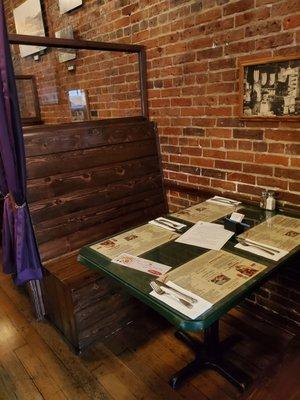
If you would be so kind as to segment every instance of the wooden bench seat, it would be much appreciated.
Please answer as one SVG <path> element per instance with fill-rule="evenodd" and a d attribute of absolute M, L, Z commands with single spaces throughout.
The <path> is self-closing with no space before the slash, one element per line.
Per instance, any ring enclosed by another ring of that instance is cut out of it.
<path fill-rule="evenodd" d="M 77 262 L 77 253 L 48 262 L 45 266 L 45 278 L 43 282 L 43 291 L 48 317 L 63 334 L 70 344 L 79 352 L 84 349 L 98 338 L 107 336 L 129 323 L 135 316 L 138 312 L 140 314 L 144 306 L 123 291 L 108 278 L 88 270 Z"/>
<path fill-rule="evenodd" d="M 130 321 L 134 309 L 142 307 L 138 302 L 127 296 L 108 279 L 89 271 L 76 261 L 76 251 L 86 244 L 100 240 L 104 237 L 145 222 L 166 212 L 167 205 L 163 187 L 161 166 L 157 144 L 157 134 L 155 124 L 140 117 L 122 119 L 29 127 L 25 128 L 24 135 L 28 181 L 28 201 L 34 228 L 45 271 L 45 278 L 43 284 L 43 294 L 47 316 L 77 351 L 81 351 L 98 338 L 109 334 Z"/>

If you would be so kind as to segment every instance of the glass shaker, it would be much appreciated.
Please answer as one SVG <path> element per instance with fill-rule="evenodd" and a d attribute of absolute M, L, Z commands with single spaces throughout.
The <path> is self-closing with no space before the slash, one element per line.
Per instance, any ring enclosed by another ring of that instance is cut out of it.
<path fill-rule="evenodd" d="M 276 205 L 276 201 L 274 196 L 274 192 L 270 192 L 272 191 L 268 192 L 268 196 L 266 200 L 266 210 L 270 210 L 271 211 L 275 210 Z"/>
<path fill-rule="evenodd" d="M 263 191 L 261 197 L 260 204 L 260 208 L 265 209 L 266 209 L 266 205 L 268 194 L 268 192 L 267 191 Z"/>

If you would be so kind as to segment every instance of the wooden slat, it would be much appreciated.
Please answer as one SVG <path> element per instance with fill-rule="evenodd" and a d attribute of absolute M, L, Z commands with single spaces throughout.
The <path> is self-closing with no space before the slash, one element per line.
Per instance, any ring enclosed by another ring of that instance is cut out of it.
<path fill-rule="evenodd" d="M 156 156 L 151 156 L 140 159 L 125 161 L 121 163 L 107 166 L 100 165 L 93 168 L 86 169 L 53 175 L 42 178 L 32 179 L 28 181 L 28 198 L 29 204 L 43 199 L 47 199 L 80 190 L 86 190 L 95 188 L 125 179 L 144 176 L 150 173 L 156 173 L 159 177 L 158 161 Z"/>
<path fill-rule="evenodd" d="M 35 232 L 43 262 L 51 260 L 45 267 L 45 277 L 43 283 L 43 293 L 48 316 L 69 342 L 78 350 L 92 343 L 98 337 L 108 334 L 131 321 L 132 299 L 122 294 L 119 289 L 115 290 L 109 280 L 85 268 L 76 261 L 76 256 L 57 258 L 77 250 L 84 245 L 147 221 L 166 212 L 166 204 L 162 188 L 162 175 L 159 158 L 157 153 L 156 132 L 154 125 L 145 120 L 131 119 L 130 121 L 106 122 L 90 122 L 48 127 L 34 127 L 26 130 L 25 138 L 28 178 L 28 200 Z M 26 354 L 20 353 L 27 363 L 28 348 Z M 60 391 L 55 391 L 54 395 L 60 396 Z M 118 313 L 111 312 L 115 308 Z"/>
<path fill-rule="evenodd" d="M 83 150 L 77 150 L 64 153 L 53 154 L 49 155 L 32 157 L 27 158 L 27 171 L 29 179 L 44 177 L 48 177 L 63 172 L 75 171 L 79 168 L 82 169 L 91 168 L 102 165 L 126 161 L 132 159 L 136 159 L 153 155 L 156 153 L 156 147 L 153 140 L 143 140 L 143 141 L 121 144 L 107 146 L 99 148 L 95 148 Z"/>
<path fill-rule="evenodd" d="M 103 238 L 130 227 L 143 223 L 165 212 L 165 206 L 164 202 L 146 209 L 138 210 L 130 214 L 126 213 L 121 217 L 111 220 L 107 222 L 94 225 L 86 229 L 82 229 L 69 235 L 46 242 L 39 245 L 40 252 L 44 261 L 50 260 L 51 259 L 68 253 L 74 251 L 87 244 Z"/>
<path fill-rule="evenodd" d="M 152 124 L 147 122 L 127 124 L 116 124 L 104 125 L 99 123 L 99 121 L 94 121 L 96 122 L 77 126 L 73 124 L 66 126 L 57 128 L 47 125 L 48 129 L 38 130 L 32 133 L 25 134 L 24 137 L 26 149 L 26 156 L 31 157 L 41 155 L 71 151 L 96 147 L 100 147 L 114 144 L 138 141 L 152 138 L 154 135 Z"/>
<path fill-rule="evenodd" d="M 136 195 L 143 192 L 156 192 L 161 189 L 161 180 L 156 173 L 142 177 L 128 180 L 125 180 L 99 187 L 99 188 L 91 190 L 86 190 L 69 193 L 63 196 L 55 197 L 48 200 L 41 200 L 30 205 L 30 209 L 33 222 L 36 225 L 41 222 L 50 219 L 52 219 L 86 209 L 94 207 L 101 207 L 110 202 L 130 196 Z"/>
<path fill-rule="evenodd" d="M 158 204 L 161 200 L 161 196 L 153 191 L 148 191 L 140 194 L 136 194 L 114 201 L 102 206 L 100 211 L 97 206 L 89 209 L 85 209 L 75 213 L 65 215 L 55 219 L 51 219 L 35 224 L 35 233 L 39 244 L 67 234 L 98 224 L 106 222 L 110 220 L 132 212 L 136 210 L 144 209 Z"/>

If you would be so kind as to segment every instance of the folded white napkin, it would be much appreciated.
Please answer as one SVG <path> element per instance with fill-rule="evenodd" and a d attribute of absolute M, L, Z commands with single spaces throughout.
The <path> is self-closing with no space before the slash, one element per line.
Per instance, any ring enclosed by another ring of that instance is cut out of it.
<path fill-rule="evenodd" d="M 212 198 L 205 201 L 208 202 L 221 204 L 226 206 L 230 206 L 233 207 L 238 205 L 242 203 L 241 202 L 236 200 L 219 196 L 215 196 Z"/>
<path fill-rule="evenodd" d="M 149 221 L 149 224 L 155 225 L 160 227 L 171 231 L 175 231 L 176 229 L 180 229 L 184 227 L 186 227 L 186 225 L 173 220 L 170 220 L 166 218 L 162 217 L 159 217 L 154 220 Z M 174 227 L 174 228 L 170 226 L 164 225 L 163 223 L 169 223 L 171 226 L 171 223 Z M 162 223 L 160 223 L 161 220 Z"/>
<path fill-rule="evenodd" d="M 242 250 L 250 252 L 269 259 L 275 261 L 277 261 L 288 254 L 288 251 L 267 245 L 263 243 L 258 242 L 251 240 L 251 243 L 259 245 L 261 245 L 272 251 L 272 250 L 276 250 L 279 252 L 274 252 L 275 254 L 273 255 L 269 254 L 265 251 L 256 247 L 249 245 L 251 246 L 246 246 L 241 243 L 238 243 L 235 247 Z"/>
<path fill-rule="evenodd" d="M 198 317 L 210 308 L 213 304 L 209 302 L 191 292 L 186 290 L 172 282 L 168 281 L 167 283 L 169 287 L 176 289 L 182 293 L 192 297 L 196 299 L 198 303 L 193 303 L 193 308 L 188 308 L 172 297 L 167 294 L 160 295 L 153 291 L 149 294 L 152 296 L 168 305 L 176 310 L 192 319 L 196 319 Z"/>

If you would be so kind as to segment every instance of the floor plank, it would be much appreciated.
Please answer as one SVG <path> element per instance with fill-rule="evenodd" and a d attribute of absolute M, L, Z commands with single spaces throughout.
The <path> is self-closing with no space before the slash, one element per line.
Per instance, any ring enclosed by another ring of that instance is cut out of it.
<path fill-rule="evenodd" d="M 151 310 L 121 330 L 105 338 L 97 343 L 80 356 L 75 355 L 57 331 L 47 322 L 37 322 L 32 313 L 30 302 L 23 290 L 16 288 L 8 277 L 0 273 L 0 400 L 162 400 L 272 400 L 271 393 L 278 383 L 289 385 L 289 391 L 284 392 L 285 400 L 295 400 L 299 394 L 296 389 L 298 381 L 294 371 L 299 369 L 299 342 L 294 333 L 282 328 L 275 327 L 272 323 L 258 318 L 240 309 L 234 309 L 222 319 L 220 326 L 221 337 L 224 338 L 233 333 L 243 334 L 243 340 L 228 352 L 228 358 L 257 378 L 255 383 L 246 394 L 242 395 L 228 382 L 213 371 L 206 371 L 192 378 L 179 390 L 173 391 L 168 383 L 170 376 L 193 358 L 192 352 L 174 336 L 175 329 Z M 275 393 L 282 395 L 279 388 Z M 196 335 L 201 339 L 201 334 Z"/>

